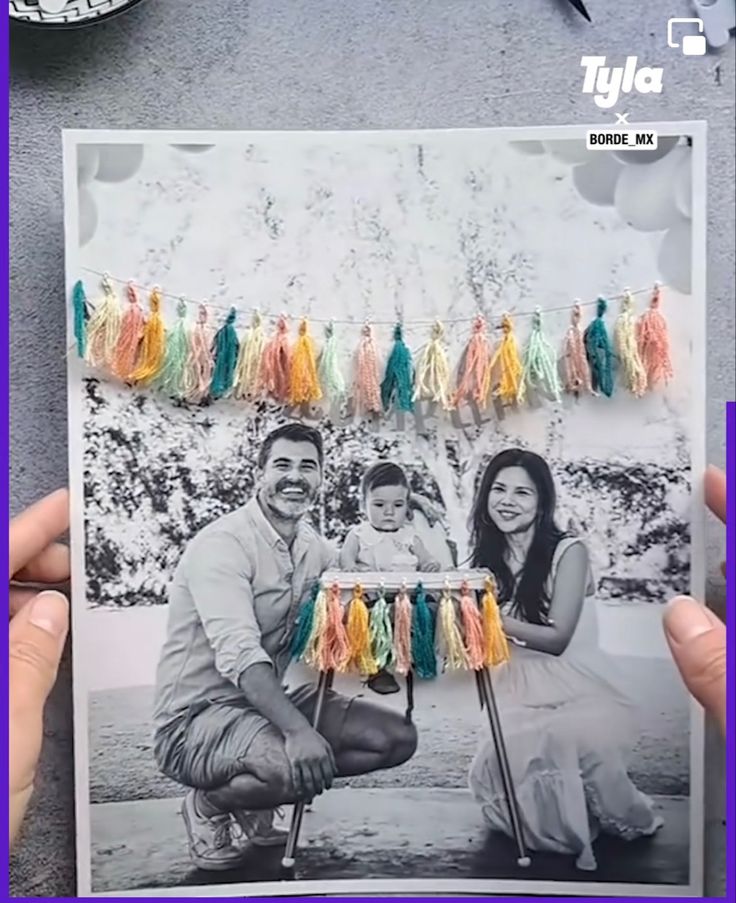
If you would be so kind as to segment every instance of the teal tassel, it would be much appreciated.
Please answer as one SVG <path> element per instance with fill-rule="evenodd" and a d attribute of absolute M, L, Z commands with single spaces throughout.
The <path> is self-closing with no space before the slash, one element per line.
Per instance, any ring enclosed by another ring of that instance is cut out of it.
<path fill-rule="evenodd" d="M 231 308 L 224 324 L 215 335 L 214 344 L 214 368 L 210 388 L 210 393 L 213 398 L 219 398 L 229 394 L 233 386 L 235 370 L 238 356 L 239 342 L 236 331 L 233 324 L 236 318 L 236 308 Z"/>
<path fill-rule="evenodd" d="M 435 651 L 434 620 L 426 598 L 426 593 L 421 583 L 417 587 L 415 603 L 413 607 L 412 640 L 412 656 L 415 673 L 418 677 L 424 679 L 430 679 L 437 676 L 437 661 Z"/>
<path fill-rule="evenodd" d="M 413 411 L 413 366 L 410 350 L 403 340 L 403 333 L 401 323 L 395 325 L 394 334 L 394 344 L 386 366 L 384 378 L 381 384 L 381 399 L 384 410 L 388 410 L 394 401 L 400 411 Z"/>
<path fill-rule="evenodd" d="M 308 641 L 311 633 L 313 622 L 315 603 L 320 590 L 319 584 L 315 584 L 311 591 L 309 599 L 303 603 L 298 614 L 292 639 L 291 648 L 291 655 L 294 660 L 299 660 L 304 653 Z"/>
<path fill-rule="evenodd" d="M 87 322 L 89 318 L 89 309 L 82 281 L 78 280 L 74 285 L 72 298 L 74 318 L 74 333 L 76 341 L 78 357 L 84 358 L 86 353 L 87 331 Z"/>
<path fill-rule="evenodd" d="M 590 367 L 593 391 L 599 391 L 608 397 L 612 396 L 614 390 L 613 369 L 613 350 L 604 319 L 607 303 L 605 299 L 599 297 L 597 305 L 597 316 L 587 328 L 584 335 L 586 353 Z"/>
<path fill-rule="evenodd" d="M 381 594 L 370 610 L 369 627 L 373 656 L 379 669 L 389 668 L 393 663 L 393 633 L 389 608 L 385 596 Z"/>

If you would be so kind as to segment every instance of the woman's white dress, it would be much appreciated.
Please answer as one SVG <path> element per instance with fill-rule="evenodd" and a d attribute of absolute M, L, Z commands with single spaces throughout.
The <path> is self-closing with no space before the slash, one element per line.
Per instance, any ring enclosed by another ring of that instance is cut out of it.
<path fill-rule="evenodd" d="M 558 656 L 511 645 L 511 661 L 493 670 L 493 680 L 510 767 L 514 779 L 526 844 L 532 850 L 544 850 L 576 855 L 577 868 L 593 870 L 597 867 L 591 844 L 601 831 L 629 839 L 653 833 L 662 822 L 654 817 L 652 801 L 635 787 L 627 773 L 627 760 L 637 735 L 634 707 L 621 688 L 615 662 L 600 649 L 592 578 L 575 632 L 564 652 Z M 472 764 L 468 781 L 490 827 L 513 836 L 495 749 L 490 736 L 483 740 Z M 550 571 L 550 597 L 560 558 L 570 545 L 581 540 L 570 538 L 559 541 Z"/>

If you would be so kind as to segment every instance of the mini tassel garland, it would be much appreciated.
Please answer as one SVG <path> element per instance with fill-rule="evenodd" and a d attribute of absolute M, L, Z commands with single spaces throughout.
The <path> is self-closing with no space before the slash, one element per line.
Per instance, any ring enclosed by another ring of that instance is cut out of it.
<path fill-rule="evenodd" d="M 74 324 L 74 334 L 76 342 L 78 357 L 84 358 L 86 353 L 87 335 L 87 322 L 89 318 L 89 307 L 82 281 L 78 279 L 73 288 L 72 297 Z"/>
<path fill-rule="evenodd" d="M 321 588 L 315 599 L 311 620 L 310 630 L 303 644 L 302 660 L 307 664 L 313 667 L 319 667 L 320 649 L 327 621 L 327 591 Z"/>
<path fill-rule="evenodd" d="M 378 665 L 372 651 L 368 609 L 364 597 L 363 588 L 357 584 L 354 589 L 348 612 L 347 625 L 347 635 L 349 643 L 349 665 L 356 669 L 362 676 L 369 676 L 375 674 L 378 670 Z"/>
<path fill-rule="evenodd" d="M 288 324 L 285 316 L 281 315 L 277 321 L 275 334 L 266 344 L 261 358 L 260 383 L 262 390 L 276 401 L 285 404 L 289 398 L 290 383 L 291 351 L 288 339 Z"/>
<path fill-rule="evenodd" d="M 413 400 L 426 400 L 440 404 L 444 410 L 450 410 L 452 406 L 450 391 L 450 368 L 446 346 L 443 340 L 444 336 L 444 326 L 438 320 L 432 327 L 431 339 L 421 354 L 417 365 L 416 384 Z"/>
<path fill-rule="evenodd" d="M 666 384 L 673 376 L 673 369 L 670 356 L 670 341 L 667 323 L 660 310 L 660 284 L 655 284 L 654 290 L 650 303 L 649 309 L 641 316 L 637 325 L 637 332 L 639 353 L 647 376 L 647 384 L 650 389 L 661 383 Z"/>
<path fill-rule="evenodd" d="M 541 308 L 537 307 L 533 315 L 531 333 L 525 350 L 522 375 L 519 387 L 518 400 L 523 402 L 528 389 L 538 391 L 557 402 L 560 402 L 560 385 L 557 367 L 557 357 L 554 349 L 543 333 Z"/>
<path fill-rule="evenodd" d="M 503 405 L 513 405 L 517 400 L 523 369 L 519 354 L 518 346 L 513 329 L 513 322 L 508 314 L 503 314 L 501 325 L 503 337 L 494 353 L 489 365 L 489 374 L 494 382 L 493 396 L 499 398 Z"/>
<path fill-rule="evenodd" d="M 161 291 L 155 287 L 150 294 L 149 302 L 150 312 L 144 327 L 138 363 L 131 376 L 131 381 L 136 383 L 147 384 L 154 380 L 159 373 L 164 363 L 166 343 L 165 328 L 164 322 L 161 312 Z"/>
<path fill-rule="evenodd" d="M 584 338 L 587 358 L 590 366 L 592 388 L 601 392 L 608 397 L 612 396 L 614 388 L 612 365 L 613 367 L 613 352 L 604 317 L 607 307 L 606 299 L 599 298 L 597 304 L 597 314 L 595 318 L 585 331 Z"/>
<path fill-rule="evenodd" d="M 379 382 L 378 357 L 372 326 L 367 322 L 363 327 L 362 334 L 357 354 L 356 378 L 355 383 L 355 397 L 356 407 L 359 412 L 366 414 L 381 413 L 381 392 Z"/>
<path fill-rule="evenodd" d="M 304 654 L 312 631 L 316 601 L 320 593 L 324 593 L 319 584 L 315 584 L 308 599 L 301 606 L 296 621 L 291 644 L 291 655 L 295 660 L 299 660 Z"/>
<path fill-rule="evenodd" d="M 389 608 L 383 592 L 382 591 L 370 611 L 370 633 L 372 649 L 378 670 L 390 667 L 393 663 L 393 632 Z"/>
<path fill-rule="evenodd" d="M 446 665 L 451 670 L 467 668 L 468 660 L 460 630 L 457 621 L 454 601 L 449 589 L 445 589 L 442 594 L 439 609 L 440 634 L 442 650 Z"/>
<path fill-rule="evenodd" d="M 461 373 L 459 377 L 454 399 L 455 406 L 463 402 L 472 400 L 483 408 L 487 403 L 490 384 L 489 378 L 490 370 L 491 347 L 488 339 L 485 319 L 479 315 L 474 319 L 472 336 L 467 345 L 464 354 Z"/>
<path fill-rule="evenodd" d="M 121 311 L 118 299 L 108 278 L 104 276 L 102 281 L 103 293 L 103 298 L 95 307 L 88 322 L 87 327 L 86 360 L 93 367 L 108 367 L 112 365 L 121 325 Z"/>
<path fill-rule="evenodd" d="M 317 372 L 315 345 L 308 331 L 308 322 L 305 317 L 300 323 L 298 337 L 293 350 L 290 377 L 290 402 L 295 405 L 312 403 L 318 401 L 322 398 Z"/>
<path fill-rule="evenodd" d="M 641 397 L 646 391 L 647 385 L 647 376 L 640 355 L 637 343 L 636 322 L 633 307 L 633 298 L 629 291 L 625 289 L 621 310 L 615 324 L 615 335 L 616 352 L 621 363 L 623 379 L 627 389 L 637 397 Z"/>
<path fill-rule="evenodd" d="M 412 618 L 411 603 L 406 589 L 402 589 L 397 595 L 394 601 L 394 656 L 396 673 L 406 676 L 412 668 L 411 653 L 411 622 Z"/>
<path fill-rule="evenodd" d="M 224 323 L 216 333 L 214 341 L 214 365 L 210 388 L 210 395 L 214 398 L 220 398 L 229 395 L 232 390 L 239 349 L 239 342 L 234 325 L 237 314 L 236 308 L 232 307 L 228 313 Z"/>
<path fill-rule="evenodd" d="M 590 371 L 586 354 L 584 336 L 580 324 L 582 313 L 580 303 L 576 302 L 572 310 L 571 321 L 565 336 L 563 350 L 563 355 L 565 379 L 565 391 L 576 396 L 585 393 L 591 393 L 592 389 Z"/>
<path fill-rule="evenodd" d="M 479 670 L 485 666 L 485 650 L 483 624 L 480 612 L 475 599 L 472 595 L 467 583 L 462 583 L 460 601 L 460 609 L 465 639 L 465 649 L 469 666 L 473 670 Z"/>
<path fill-rule="evenodd" d="M 166 345 L 163 365 L 157 381 L 162 390 L 174 398 L 182 398 L 185 390 L 185 380 L 187 363 L 190 346 L 189 330 L 186 323 L 187 303 L 181 298 L 177 305 L 177 322 L 166 338 Z"/>
<path fill-rule="evenodd" d="M 317 649 L 317 663 L 319 671 L 344 671 L 347 665 L 350 657 L 350 647 L 343 620 L 343 612 L 340 600 L 340 588 L 335 585 L 330 588 L 327 593 L 326 620 L 322 636 Z"/>
<path fill-rule="evenodd" d="M 403 329 L 401 324 L 397 323 L 394 329 L 394 344 L 388 359 L 384 376 L 381 386 L 381 400 L 383 409 L 388 411 L 394 403 L 398 410 L 409 412 L 413 410 L 412 390 L 414 377 L 411 353 L 403 338 Z"/>
<path fill-rule="evenodd" d="M 318 383 L 323 387 L 326 398 L 332 402 L 341 402 L 346 396 L 346 383 L 340 364 L 340 351 L 334 324 L 330 321 L 325 328 L 325 342 L 319 359 L 318 370 Z"/>
<path fill-rule="evenodd" d="M 433 616 L 428 604 L 425 591 L 421 583 L 417 587 L 415 603 L 413 607 L 413 622 L 411 635 L 413 664 L 418 678 L 429 679 L 436 677 L 437 671 Z"/>
<path fill-rule="evenodd" d="M 509 660 L 509 648 L 496 598 L 494 580 L 487 578 L 481 605 L 481 612 L 483 628 L 485 664 L 489 666 L 496 666 Z"/>
<path fill-rule="evenodd" d="M 113 372 L 122 380 L 129 381 L 135 369 L 140 345 L 143 335 L 145 324 L 145 316 L 140 306 L 136 289 L 132 283 L 128 283 L 127 294 L 129 305 L 123 316 L 113 361 Z"/>
<path fill-rule="evenodd" d="M 209 390 L 214 364 L 212 349 L 211 333 L 207 322 L 208 318 L 208 312 L 205 304 L 200 304 L 198 314 L 197 322 L 190 336 L 190 349 L 187 364 L 185 384 L 185 396 L 188 401 L 199 402 L 206 398 Z"/>
<path fill-rule="evenodd" d="M 265 342 L 261 315 L 257 310 L 253 315 L 251 325 L 244 340 L 240 346 L 234 381 L 234 397 L 241 400 L 252 400 L 257 397 L 259 390 L 259 378 L 261 363 Z"/>

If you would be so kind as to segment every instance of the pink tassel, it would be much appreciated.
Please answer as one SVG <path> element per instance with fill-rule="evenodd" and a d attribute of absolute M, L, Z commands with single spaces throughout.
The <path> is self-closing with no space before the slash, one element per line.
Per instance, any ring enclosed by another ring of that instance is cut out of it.
<path fill-rule="evenodd" d="M 584 393 L 592 394 L 591 376 L 585 348 L 584 333 L 580 326 L 581 312 L 580 302 L 575 302 L 571 317 L 571 324 L 568 328 L 564 340 L 563 353 L 565 380 L 565 391 L 571 394 L 578 395 Z"/>
<path fill-rule="evenodd" d="M 269 395 L 276 401 L 282 403 L 288 402 L 290 393 L 291 362 L 292 354 L 288 339 L 288 325 L 285 315 L 281 315 L 277 321 L 275 334 L 265 345 L 261 359 L 260 378 L 261 391 Z"/>
<path fill-rule="evenodd" d="M 380 413 L 382 409 L 378 357 L 372 326 L 367 322 L 363 327 L 362 334 L 357 354 L 355 394 L 356 409 L 362 413 Z"/>
<path fill-rule="evenodd" d="M 191 343 L 186 372 L 184 397 L 189 401 L 200 402 L 208 395 L 214 364 L 214 359 L 212 347 L 212 333 L 207 323 L 208 313 L 205 303 L 199 305 L 197 322 L 191 334 Z"/>
<path fill-rule="evenodd" d="M 333 585 L 328 592 L 327 601 L 327 613 L 326 622 L 322 636 L 319 642 L 317 653 L 317 663 L 320 671 L 346 671 L 350 658 L 350 646 L 346 630 L 343 621 L 343 612 L 340 600 L 340 590 L 337 585 Z"/>
<path fill-rule="evenodd" d="M 454 398 L 455 405 L 472 400 L 482 407 L 486 405 L 490 387 L 489 370 L 491 348 L 486 329 L 486 320 L 479 314 L 473 322 L 472 336 L 467 345 L 462 368 L 462 374 L 459 379 Z"/>
<path fill-rule="evenodd" d="M 128 380 L 135 370 L 139 348 L 143 335 L 145 324 L 145 315 L 139 304 L 136 289 L 131 281 L 127 286 L 127 297 L 130 304 L 123 316 L 112 365 L 113 372 L 121 379 Z"/>
<path fill-rule="evenodd" d="M 639 354 L 647 376 L 647 385 L 650 390 L 660 383 L 666 384 L 673 376 L 673 369 L 670 356 L 670 341 L 667 323 L 660 310 L 660 287 L 658 283 L 654 287 L 649 309 L 643 313 L 637 324 L 637 339 Z"/>
<path fill-rule="evenodd" d="M 406 590 L 402 589 L 397 595 L 394 602 L 394 659 L 396 672 L 406 676 L 411 669 L 411 627 L 412 614 L 410 598 Z"/>
<path fill-rule="evenodd" d="M 484 667 L 485 661 L 484 633 L 481 613 L 474 599 L 470 593 L 467 583 L 463 582 L 460 599 L 460 609 L 467 656 L 470 669 L 479 670 Z"/>

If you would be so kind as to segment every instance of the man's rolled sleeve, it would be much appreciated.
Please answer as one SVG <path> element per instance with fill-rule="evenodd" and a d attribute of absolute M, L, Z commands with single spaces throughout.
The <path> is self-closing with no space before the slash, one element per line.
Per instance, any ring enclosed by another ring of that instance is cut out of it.
<path fill-rule="evenodd" d="M 187 583 L 206 635 L 214 652 L 216 668 L 222 676 L 237 686 L 243 673 L 255 663 L 272 663 L 271 658 L 261 645 L 261 631 L 254 611 L 251 564 L 244 548 L 233 535 L 222 533 L 214 533 L 200 538 L 189 551 Z"/>

